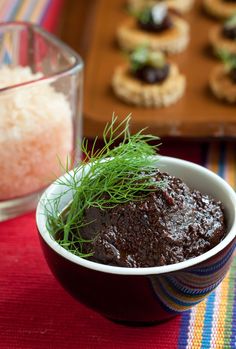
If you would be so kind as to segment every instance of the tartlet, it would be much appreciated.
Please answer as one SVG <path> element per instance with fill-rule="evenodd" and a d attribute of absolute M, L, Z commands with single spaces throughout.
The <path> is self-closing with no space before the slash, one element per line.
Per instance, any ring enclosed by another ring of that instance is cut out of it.
<path fill-rule="evenodd" d="M 141 23 L 140 18 L 144 12 L 141 12 L 139 18 L 133 17 L 128 18 L 118 27 L 117 34 L 118 42 L 121 48 L 128 51 L 133 51 L 138 45 L 146 44 L 150 50 L 154 51 L 159 50 L 170 54 L 182 52 L 187 46 L 189 42 L 189 24 L 177 15 L 168 11 L 167 7 L 163 4 L 153 6 L 153 8 L 142 10 L 145 11 L 150 11 L 149 18 L 154 29 L 147 23 Z M 153 19 L 153 11 L 160 11 L 160 22 L 156 24 Z"/>
<path fill-rule="evenodd" d="M 236 1 L 218 0 L 204 0 L 203 4 L 206 11 L 210 15 L 219 19 L 226 19 L 232 16 L 236 13 Z"/>
<path fill-rule="evenodd" d="M 209 37 L 210 43 L 213 49 L 216 53 L 221 50 L 225 50 L 232 54 L 236 54 L 236 16 L 233 16 L 222 25 L 217 25 L 212 28 L 209 33 Z"/>
<path fill-rule="evenodd" d="M 164 55 L 162 52 L 156 53 L 156 64 L 150 63 L 148 56 L 151 52 L 146 51 L 147 58 L 140 63 L 138 68 L 132 69 L 132 64 L 125 64 L 116 68 L 112 80 L 112 85 L 114 92 L 118 98 L 127 103 L 138 106 L 151 107 L 166 107 L 177 102 L 184 94 L 185 91 L 186 81 L 185 77 L 179 72 L 177 65 L 172 63 L 170 64 L 165 62 Z M 156 74 L 159 76 L 156 80 L 152 78 L 152 71 L 155 71 L 154 64 L 157 68 Z M 131 55 L 131 61 L 139 51 L 143 48 L 140 48 Z"/>
<path fill-rule="evenodd" d="M 194 0 L 167 0 L 165 1 L 169 8 L 171 8 L 179 12 L 180 13 L 185 13 L 189 11 L 192 7 L 194 3 Z M 159 2 L 158 0 L 128 0 L 128 6 L 131 11 L 139 11 L 146 6 L 152 6 Z"/>
<path fill-rule="evenodd" d="M 225 101 L 229 103 L 236 103 L 236 79 L 235 80 L 235 82 L 231 79 L 229 75 L 229 71 L 226 69 L 224 64 L 218 64 L 212 71 L 210 77 L 209 84 L 210 82 L 210 87 L 214 95 L 219 99 Z M 236 70 L 235 72 L 235 78 L 236 78 Z"/>

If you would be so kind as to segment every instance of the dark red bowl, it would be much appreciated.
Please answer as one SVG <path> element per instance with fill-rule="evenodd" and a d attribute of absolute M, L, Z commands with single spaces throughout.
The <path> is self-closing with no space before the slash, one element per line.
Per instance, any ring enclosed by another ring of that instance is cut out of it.
<path fill-rule="evenodd" d="M 236 195 L 232 188 L 222 179 L 210 171 L 198 165 L 178 159 L 165 157 L 158 158 L 157 167 L 161 170 L 163 169 L 169 173 L 183 179 L 191 188 L 197 189 L 214 197 L 223 203 L 228 226 L 228 234 L 219 244 L 207 252 L 199 256 L 180 263 L 164 266 L 148 268 L 126 268 L 103 265 L 78 257 L 61 247 L 50 235 L 47 229 L 47 221 L 44 209 L 49 209 L 48 199 L 63 192 L 64 188 L 56 182 L 49 187 L 40 200 L 37 210 L 36 218 L 41 244 L 48 264 L 53 273 L 64 288 L 78 300 L 107 317 L 117 321 L 143 323 L 161 321 L 187 310 L 200 302 L 219 285 L 229 269 L 232 260 L 236 242 Z M 61 204 L 62 209 L 70 201 L 71 193 L 67 193 L 63 196 Z"/>

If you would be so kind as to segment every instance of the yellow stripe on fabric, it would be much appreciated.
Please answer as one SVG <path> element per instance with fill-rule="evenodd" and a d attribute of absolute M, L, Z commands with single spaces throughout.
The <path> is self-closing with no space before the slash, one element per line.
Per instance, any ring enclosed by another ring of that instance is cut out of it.
<path fill-rule="evenodd" d="M 229 184 L 234 188 L 236 189 L 236 157 L 235 144 L 229 143 L 228 142 L 226 149 L 226 167 L 227 165 L 226 172 L 226 179 Z"/>
<path fill-rule="evenodd" d="M 207 168 L 216 173 L 218 173 L 219 169 L 219 164 L 220 150 L 220 146 L 219 142 L 213 142 L 215 143 L 211 143 L 209 149 L 209 153 L 207 161 Z"/>
<path fill-rule="evenodd" d="M 16 14 L 15 19 L 19 21 L 25 21 L 23 20 L 30 21 L 31 21 L 31 15 L 32 11 L 35 6 L 37 2 L 37 1 L 30 0 L 22 0 L 21 5 L 18 10 Z M 41 0 L 38 1 L 39 3 Z"/>
<path fill-rule="evenodd" d="M 23 20 L 24 18 L 25 13 L 28 7 L 30 6 L 31 0 L 22 0 L 21 6 L 19 8 L 15 16 L 15 20 Z"/>
<path fill-rule="evenodd" d="M 229 273 L 227 273 L 227 274 L 221 285 L 221 291 L 219 295 L 219 299 L 215 301 L 218 303 L 217 312 L 216 317 L 217 315 L 217 320 L 215 325 L 214 338 L 212 338 L 211 348 L 213 349 L 217 348 L 218 349 L 224 349 L 225 324 L 225 322 L 227 315 L 227 299 L 229 291 Z"/>
<path fill-rule="evenodd" d="M 47 5 L 48 1 L 49 0 L 39 0 L 41 1 L 37 1 L 37 3 L 30 17 L 30 20 L 35 23 L 36 22 L 38 22 L 39 17 L 41 17 L 44 10 Z"/>
<path fill-rule="evenodd" d="M 201 348 L 202 340 L 203 329 L 204 325 L 204 321 L 206 306 L 206 299 L 199 304 L 197 305 L 195 309 L 194 324 L 194 329 L 193 331 L 191 341 L 190 339 L 191 344 L 190 343 L 188 343 L 188 348 L 195 349 L 199 349 Z M 189 344 L 192 345 L 190 347 Z"/>

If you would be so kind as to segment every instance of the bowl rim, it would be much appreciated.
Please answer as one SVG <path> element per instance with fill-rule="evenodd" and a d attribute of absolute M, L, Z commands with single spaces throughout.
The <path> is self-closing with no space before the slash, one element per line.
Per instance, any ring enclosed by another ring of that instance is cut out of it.
<path fill-rule="evenodd" d="M 164 274 L 187 269 L 187 268 L 195 266 L 205 261 L 219 253 L 235 239 L 236 235 L 236 194 L 232 187 L 222 178 L 210 170 L 202 166 L 192 162 L 172 157 L 156 155 L 156 158 L 166 162 L 178 164 L 189 168 L 193 168 L 209 176 L 218 182 L 218 183 L 227 194 L 234 205 L 234 220 L 231 228 L 225 238 L 217 245 L 205 253 L 198 256 L 179 263 L 161 266 L 151 267 L 134 268 L 113 266 L 102 264 L 85 259 L 75 255 L 62 247 L 51 237 L 46 227 L 46 219 L 43 213 L 44 204 L 43 204 L 48 194 L 52 193 L 57 181 L 53 182 L 42 195 L 38 203 L 36 211 L 36 223 L 39 234 L 43 240 L 51 249 L 62 257 L 73 263 L 92 270 L 106 273 L 124 275 L 132 275 L 132 276 Z M 66 174 L 60 177 L 63 178 Z M 73 170 L 69 171 L 73 173 Z"/>

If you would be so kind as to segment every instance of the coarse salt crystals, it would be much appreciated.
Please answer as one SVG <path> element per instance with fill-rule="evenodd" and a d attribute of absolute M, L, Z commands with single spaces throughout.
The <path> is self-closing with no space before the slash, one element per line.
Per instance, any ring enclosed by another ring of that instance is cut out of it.
<path fill-rule="evenodd" d="M 5 91 L 1 91 L 0 100 L 0 200 L 15 198 L 35 192 L 43 188 L 58 176 L 62 172 L 59 163 L 65 164 L 73 149 L 73 134 L 72 113 L 69 103 L 64 94 L 56 91 L 54 87 L 43 81 L 28 85 L 10 89 Z M 21 83 L 39 79 L 44 76 L 40 73 L 33 74 L 29 67 L 17 67 L 11 68 L 7 66 L 3 66 L 0 70 L 0 88 L 10 87 Z"/>

